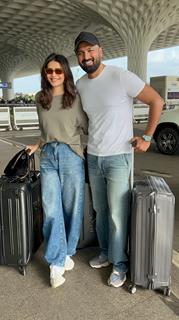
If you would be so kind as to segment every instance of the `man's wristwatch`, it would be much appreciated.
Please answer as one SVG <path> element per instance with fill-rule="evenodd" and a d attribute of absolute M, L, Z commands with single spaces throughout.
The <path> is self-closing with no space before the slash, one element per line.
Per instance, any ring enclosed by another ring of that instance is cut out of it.
<path fill-rule="evenodd" d="M 151 142 L 152 138 L 152 136 L 148 135 L 142 135 L 142 139 L 143 137 L 144 141 L 149 142 Z"/>

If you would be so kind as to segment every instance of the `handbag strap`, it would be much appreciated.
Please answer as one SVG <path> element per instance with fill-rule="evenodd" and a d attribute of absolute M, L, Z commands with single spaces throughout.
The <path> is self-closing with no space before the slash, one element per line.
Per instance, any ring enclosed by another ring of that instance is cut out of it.
<path fill-rule="evenodd" d="M 33 172 L 35 172 L 35 158 L 34 153 L 30 155 L 29 155 L 28 151 L 29 149 L 26 150 L 28 162 L 28 172 L 27 176 L 30 180 L 31 172 L 35 173 Z"/>
<path fill-rule="evenodd" d="M 29 151 L 30 151 L 29 149 L 25 150 L 26 149 L 22 150 L 26 153 L 27 157 L 27 173 L 23 176 L 19 178 L 20 181 L 24 181 L 25 178 L 29 178 L 27 179 L 30 180 L 32 173 L 35 173 L 35 159 L 34 154 L 29 155 Z"/>

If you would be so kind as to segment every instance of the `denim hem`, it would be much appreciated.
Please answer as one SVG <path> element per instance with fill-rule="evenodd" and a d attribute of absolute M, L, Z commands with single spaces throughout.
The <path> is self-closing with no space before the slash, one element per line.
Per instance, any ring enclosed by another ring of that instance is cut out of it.
<path fill-rule="evenodd" d="M 128 268 L 126 264 L 124 263 L 120 263 L 120 265 L 116 266 L 118 265 L 113 265 L 113 271 L 117 271 L 121 273 L 127 273 L 128 272 Z"/>

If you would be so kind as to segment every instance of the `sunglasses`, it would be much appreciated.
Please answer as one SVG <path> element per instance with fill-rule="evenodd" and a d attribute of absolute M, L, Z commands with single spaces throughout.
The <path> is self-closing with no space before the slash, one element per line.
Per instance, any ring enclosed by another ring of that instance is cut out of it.
<path fill-rule="evenodd" d="M 50 69 L 52 68 L 47 68 L 46 70 L 46 74 L 51 75 L 52 75 L 54 71 L 56 75 L 60 75 L 64 73 L 64 71 L 60 68 Z"/>

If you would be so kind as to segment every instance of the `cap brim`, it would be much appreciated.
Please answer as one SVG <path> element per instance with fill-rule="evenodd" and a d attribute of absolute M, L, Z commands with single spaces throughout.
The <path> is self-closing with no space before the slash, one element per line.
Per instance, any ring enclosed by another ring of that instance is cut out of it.
<path fill-rule="evenodd" d="M 97 43 L 95 43 L 95 44 L 87 40 L 80 40 L 76 45 L 74 51 L 76 52 L 77 51 L 80 44 L 80 43 L 85 42 L 86 42 L 92 45 L 97 45 Z"/>

